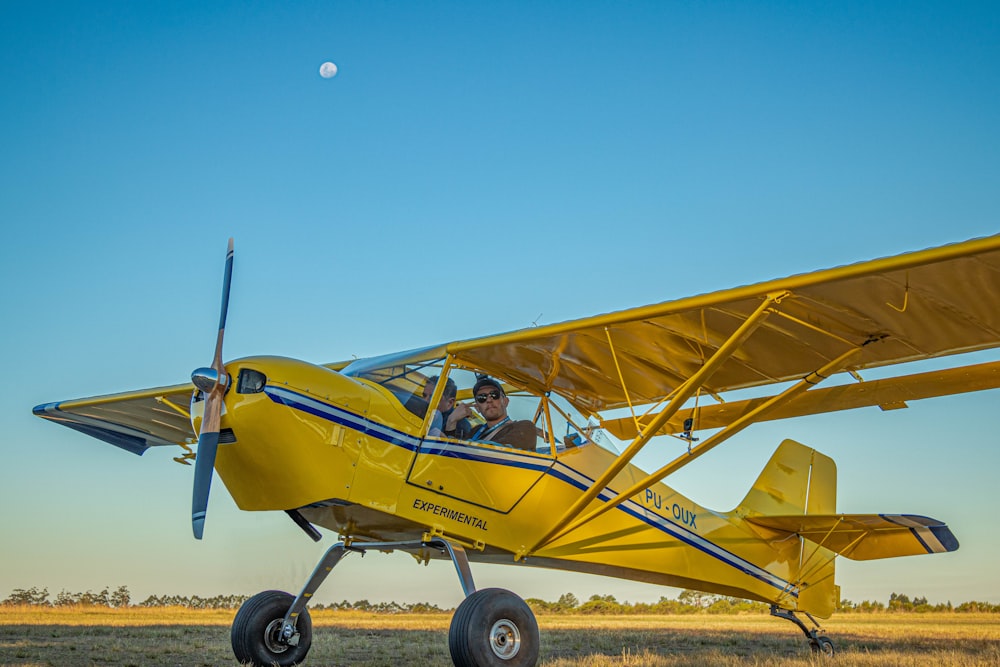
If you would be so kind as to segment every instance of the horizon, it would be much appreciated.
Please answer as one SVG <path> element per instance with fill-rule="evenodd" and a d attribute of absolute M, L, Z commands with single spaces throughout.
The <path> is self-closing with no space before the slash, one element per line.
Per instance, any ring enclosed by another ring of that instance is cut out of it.
<path fill-rule="evenodd" d="M 15 588 L 7 598 L 0 600 L 0 606 L 22 606 L 57 607 L 61 606 L 134 607 L 183 606 L 193 608 L 236 608 L 253 595 L 252 593 L 220 593 L 212 595 L 182 595 L 163 593 L 150 595 L 140 602 L 133 601 L 128 586 L 106 587 L 99 591 L 73 592 L 62 590 L 52 599 L 47 587 Z M 755 606 L 767 607 L 768 603 L 744 598 L 702 592 L 695 589 L 679 589 L 676 597 L 661 596 L 658 600 L 650 602 L 619 600 L 612 594 L 593 593 L 587 600 L 579 598 L 569 590 L 553 600 L 534 597 L 524 598 L 529 603 L 539 603 L 550 611 L 555 606 L 576 609 L 591 603 L 603 602 L 635 609 L 670 602 L 686 607 L 704 610 L 718 603 L 744 603 Z M 880 600 L 857 600 L 841 599 L 834 613 L 893 611 L 893 603 L 898 602 L 896 611 L 912 611 L 919 607 L 927 607 L 919 611 L 941 611 L 945 608 L 960 613 L 983 613 L 976 605 L 987 605 L 992 608 L 985 613 L 1000 613 L 1000 604 L 993 604 L 980 600 L 947 601 L 933 604 L 924 596 L 912 596 L 894 591 L 884 603 Z M 341 608 L 360 609 L 396 606 L 400 608 L 427 607 L 427 611 L 454 611 L 454 607 L 443 608 L 429 601 L 399 602 L 392 600 L 373 603 L 365 598 L 352 601 L 345 599 L 338 601 L 310 604 L 309 608 Z M 191 605 L 195 603 L 217 603 L 217 606 Z M 15 598 L 29 601 L 19 603 Z"/>

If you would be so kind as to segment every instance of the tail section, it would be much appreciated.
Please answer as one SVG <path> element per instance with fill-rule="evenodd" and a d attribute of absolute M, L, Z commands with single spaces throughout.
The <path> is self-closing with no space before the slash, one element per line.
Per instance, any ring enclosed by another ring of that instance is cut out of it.
<path fill-rule="evenodd" d="M 791 440 L 785 440 L 777 449 L 736 512 L 756 532 L 780 552 L 791 570 L 788 577 L 799 589 L 798 601 L 782 600 L 778 604 L 822 616 L 831 614 L 838 601 L 839 589 L 834 582 L 834 561 L 837 554 L 856 560 L 864 560 L 953 551 L 958 548 L 958 541 L 945 524 L 934 519 L 914 515 L 860 514 L 836 514 L 836 467 L 831 458 Z"/>
<path fill-rule="evenodd" d="M 766 518 L 775 516 L 803 518 L 807 516 L 833 514 L 836 510 L 836 466 L 832 459 L 810 448 L 791 440 L 785 440 L 780 444 L 748 493 L 735 511 L 758 536 L 770 543 L 774 562 L 781 563 L 786 569 L 785 578 L 792 583 L 798 594 L 781 596 L 775 601 L 781 607 L 804 611 L 823 617 L 830 616 L 839 601 L 840 592 L 835 583 L 835 553 L 808 542 L 792 532 L 759 523 Z"/>

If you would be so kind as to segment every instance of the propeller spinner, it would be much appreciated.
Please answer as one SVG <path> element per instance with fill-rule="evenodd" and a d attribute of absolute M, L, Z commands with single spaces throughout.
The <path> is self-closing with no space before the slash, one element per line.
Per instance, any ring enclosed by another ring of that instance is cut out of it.
<path fill-rule="evenodd" d="M 191 377 L 195 386 L 206 394 L 205 407 L 199 435 L 195 464 L 192 509 L 192 528 L 196 539 L 202 539 L 207 506 L 219 437 L 223 399 L 230 380 L 223 365 L 222 358 L 222 349 L 229 299 L 234 254 L 233 239 L 229 238 L 226 258 L 220 321 L 214 357 L 211 367 L 195 369 Z"/>

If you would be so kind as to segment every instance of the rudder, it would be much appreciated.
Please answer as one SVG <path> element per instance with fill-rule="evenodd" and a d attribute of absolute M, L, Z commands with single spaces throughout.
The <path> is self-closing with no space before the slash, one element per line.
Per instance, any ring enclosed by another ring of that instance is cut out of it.
<path fill-rule="evenodd" d="M 780 444 L 747 494 L 737 508 L 737 512 L 743 516 L 812 514 L 831 514 L 836 512 L 836 465 L 832 459 L 800 443 L 787 439 Z"/>

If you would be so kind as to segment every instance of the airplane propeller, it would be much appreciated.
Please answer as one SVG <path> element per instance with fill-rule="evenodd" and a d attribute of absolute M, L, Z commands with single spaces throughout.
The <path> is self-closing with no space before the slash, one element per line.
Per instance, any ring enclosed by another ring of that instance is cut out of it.
<path fill-rule="evenodd" d="M 233 239 L 229 238 L 223 285 L 223 293 L 220 320 L 214 358 L 211 366 L 196 369 L 191 376 L 193 384 L 206 395 L 204 412 L 199 435 L 195 464 L 192 507 L 192 526 L 195 539 L 202 539 L 209 495 L 218 443 L 223 399 L 230 380 L 222 363 L 222 347 L 228 307 L 234 255 Z"/>

